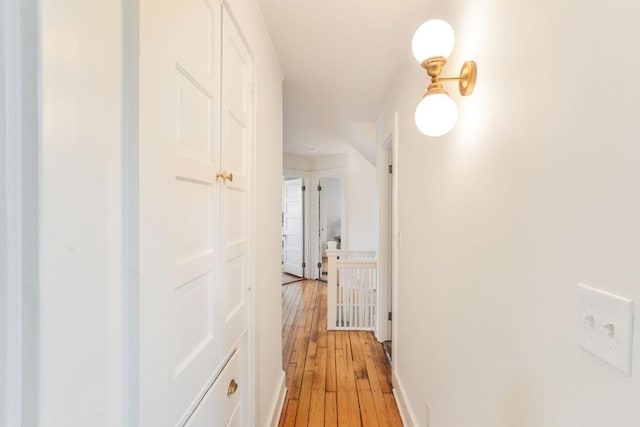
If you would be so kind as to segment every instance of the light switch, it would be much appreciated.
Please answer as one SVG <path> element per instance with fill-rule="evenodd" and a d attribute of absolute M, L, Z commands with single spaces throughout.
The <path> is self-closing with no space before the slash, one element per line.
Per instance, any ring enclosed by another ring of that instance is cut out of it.
<path fill-rule="evenodd" d="M 579 289 L 579 345 L 586 350 L 627 374 L 631 374 L 633 332 L 633 301 L 628 299 L 580 284 Z"/>

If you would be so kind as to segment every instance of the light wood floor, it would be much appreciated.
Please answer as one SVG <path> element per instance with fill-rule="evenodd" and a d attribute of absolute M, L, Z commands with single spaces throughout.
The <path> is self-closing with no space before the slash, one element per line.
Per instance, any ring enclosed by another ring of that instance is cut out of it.
<path fill-rule="evenodd" d="M 370 332 L 350 331 L 326 331 L 326 283 L 307 280 L 282 286 L 283 302 L 283 361 L 287 376 L 287 394 L 279 426 L 350 426 L 379 427 L 402 426 L 396 403 L 392 393 L 389 368 L 382 347 Z"/>

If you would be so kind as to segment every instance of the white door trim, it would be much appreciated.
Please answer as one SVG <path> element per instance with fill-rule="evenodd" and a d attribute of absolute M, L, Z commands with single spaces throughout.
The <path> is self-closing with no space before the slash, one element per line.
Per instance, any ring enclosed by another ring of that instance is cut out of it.
<path fill-rule="evenodd" d="M 378 298 L 378 316 L 379 322 L 376 329 L 376 336 L 379 341 L 389 340 L 393 336 L 392 346 L 394 355 L 397 347 L 396 299 L 398 283 L 397 259 L 399 242 L 398 211 L 397 203 L 398 197 L 398 176 L 399 172 L 398 159 L 399 146 L 398 135 L 398 112 L 393 115 L 393 125 L 386 137 L 382 139 L 378 149 L 378 164 L 379 218 L 378 260 L 380 268 L 378 270 L 378 280 L 380 292 Z M 388 160 L 390 153 L 393 164 L 393 172 L 391 182 L 393 199 L 389 200 Z M 393 283 L 391 301 L 389 301 L 389 293 L 388 270 L 389 266 L 391 270 L 391 283 Z M 390 331 L 388 326 L 387 315 L 388 311 L 394 313 Z M 390 243 L 386 237 L 392 233 Z M 391 254 L 388 253 L 391 247 Z"/>
<path fill-rule="evenodd" d="M 12 2 L 1 2 L 0 7 L 2 53 L 0 75 L 2 99 L 0 107 L 0 126 L 2 133 L 0 156 L 2 173 L 0 177 L 0 243 L 3 243 L 0 259 L 0 299 L 3 303 L 0 307 L 0 319 L 3 323 L 0 338 L 0 360 L 2 389 L 0 405 L 0 425 L 21 425 L 22 374 L 21 352 L 22 323 L 20 319 L 22 280 L 21 273 L 22 253 L 21 164 L 20 144 L 21 140 L 21 118 L 20 108 L 7 108 L 11 105 L 19 106 L 21 102 L 20 84 L 19 19 L 20 4 Z"/>
<path fill-rule="evenodd" d="M 392 332 L 388 325 L 388 313 L 392 311 L 391 302 L 393 298 L 389 299 L 390 280 L 394 279 L 389 275 L 389 270 L 394 271 L 391 256 L 393 251 L 389 237 L 392 231 L 393 219 L 390 214 L 393 203 L 389 198 L 390 187 L 393 187 L 393 181 L 390 186 L 388 167 L 393 160 L 394 135 L 392 131 L 384 141 L 377 154 L 378 163 L 377 168 L 379 211 L 378 267 L 378 281 L 377 322 L 375 333 L 377 339 L 381 342 L 391 340 Z"/>
<path fill-rule="evenodd" d="M 138 272 L 139 258 L 139 158 L 140 102 L 139 69 L 140 65 L 139 14 L 139 0 L 131 0 L 122 3 L 123 35 L 122 118 L 122 178 L 121 182 L 122 194 L 122 286 L 121 290 L 122 302 L 121 322 L 122 358 L 122 384 L 119 402 L 113 404 L 120 406 L 122 427 L 137 427 L 139 423 L 139 323 L 139 276 Z"/>
<path fill-rule="evenodd" d="M 397 355 L 401 350 L 398 340 L 399 321 L 402 317 L 398 315 L 398 289 L 400 285 L 398 270 L 398 260 L 401 236 L 400 227 L 398 203 L 399 197 L 399 176 L 401 171 L 399 157 L 400 140 L 399 135 L 399 116 L 396 111 L 393 118 L 393 132 L 392 136 L 393 140 L 393 163 L 392 192 L 393 196 L 392 205 L 392 217 L 395 221 L 392 238 L 392 257 L 391 261 L 392 269 L 392 281 L 393 285 L 392 292 L 392 305 L 391 310 L 394 315 L 392 323 L 392 334 L 393 338 L 392 345 L 392 353 L 397 361 Z M 397 363 L 392 363 L 392 384 L 395 384 L 397 373 Z"/>
<path fill-rule="evenodd" d="M 248 388 L 246 406 L 240 410 L 247 410 L 247 425 L 256 425 L 258 406 L 256 377 L 257 379 L 257 364 L 256 355 L 258 346 L 256 306 L 256 262 L 257 258 L 256 243 L 256 237 L 258 228 L 256 211 L 257 201 L 256 189 L 257 185 L 257 171 L 258 160 L 256 156 L 257 134 L 256 130 L 257 126 L 258 101 L 260 90 L 256 76 L 259 68 L 255 54 L 228 0 L 221 0 L 223 14 L 226 12 L 247 50 L 250 59 L 251 69 L 249 73 L 251 77 L 250 91 L 249 95 L 250 115 L 249 121 L 251 132 L 249 136 L 250 153 L 249 157 L 250 175 L 248 190 L 249 194 L 249 217 L 248 221 L 249 227 L 248 276 L 249 291 L 247 297 L 248 312 L 247 327 L 247 344 L 246 354 L 247 360 Z"/>
<path fill-rule="evenodd" d="M 0 9 L 0 124 L 0 243 L 0 331 L 0 424 L 15 426 L 37 424 L 37 335 L 38 223 L 39 138 L 40 124 L 38 111 L 39 55 L 39 2 L 0 2 Z"/>

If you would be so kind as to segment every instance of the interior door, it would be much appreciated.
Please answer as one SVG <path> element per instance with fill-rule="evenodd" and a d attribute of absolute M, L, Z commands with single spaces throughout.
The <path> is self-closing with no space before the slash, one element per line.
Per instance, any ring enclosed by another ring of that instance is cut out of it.
<path fill-rule="evenodd" d="M 229 353 L 247 328 L 249 311 L 248 296 L 250 281 L 249 273 L 250 211 L 249 189 L 251 164 L 250 159 L 253 124 L 253 63 L 249 50 L 226 12 L 223 19 L 222 54 L 223 71 L 222 94 L 222 128 L 221 167 L 227 174 L 222 187 L 222 197 L 221 212 L 222 277 L 221 290 L 224 303 L 222 309 L 223 323 L 222 328 L 223 352 Z"/>
<path fill-rule="evenodd" d="M 284 272 L 301 277 L 303 276 L 303 197 L 302 186 L 304 181 L 300 178 L 286 180 L 284 184 L 284 195 L 283 212 L 284 216 L 283 233 L 283 253 L 284 257 L 283 266 Z"/>
<path fill-rule="evenodd" d="M 317 264 L 319 272 L 319 280 L 326 281 L 328 276 L 326 253 L 328 241 L 336 241 L 338 249 L 342 249 L 342 234 L 341 229 L 342 217 L 342 178 L 338 176 L 322 177 L 319 181 L 318 190 L 318 259 Z"/>
<path fill-rule="evenodd" d="M 220 321 L 219 222 L 221 182 L 215 178 L 220 166 L 220 64 L 216 58 L 220 51 L 221 6 L 214 0 L 171 1 L 157 0 L 152 2 L 140 1 L 140 148 L 139 152 L 140 272 L 139 314 L 140 372 L 140 426 L 181 426 L 213 382 L 223 360 Z"/>

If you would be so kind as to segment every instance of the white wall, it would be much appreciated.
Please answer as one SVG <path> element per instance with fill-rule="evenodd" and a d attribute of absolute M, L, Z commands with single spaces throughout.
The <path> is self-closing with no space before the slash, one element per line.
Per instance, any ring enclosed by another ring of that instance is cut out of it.
<path fill-rule="evenodd" d="M 358 153 L 354 153 L 349 156 L 348 160 L 346 193 L 347 217 L 346 239 L 348 243 L 348 250 L 357 251 L 377 251 L 378 240 L 378 196 L 376 167 Z"/>
<path fill-rule="evenodd" d="M 344 173 L 343 180 L 346 220 L 342 225 L 343 240 L 348 244 L 344 249 L 360 251 L 377 251 L 378 222 L 377 224 L 378 213 L 377 176 L 375 167 L 357 151 L 351 148 L 347 148 L 347 153 L 343 154 L 305 158 L 295 156 L 285 155 L 284 160 L 284 168 L 289 169 L 296 169 L 312 172 L 311 195 L 311 204 L 317 206 L 317 194 L 316 189 L 319 177 Z M 317 223 L 312 209 L 307 210 L 311 216 L 308 221 Z"/>
<path fill-rule="evenodd" d="M 335 237 L 341 237 L 341 202 L 342 198 L 341 193 L 341 179 L 336 177 L 327 177 L 322 179 L 322 191 L 326 222 L 326 238 L 324 242 L 325 246 L 327 240 L 334 240 Z"/>
<path fill-rule="evenodd" d="M 283 164 L 284 168 L 292 169 L 294 170 L 309 171 L 313 169 L 312 164 L 312 158 L 307 158 L 289 155 L 283 155 Z"/>
<path fill-rule="evenodd" d="M 39 379 L 39 425 L 57 427 L 122 425 L 120 408 L 122 360 L 120 343 L 121 331 L 119 320 L 121 281 L 121 182 L 121 73 L 122 69 L 121 6 L 120 2 L 45 2 L 41 6 L 42 113 L 40 243 L 40 306 Z"/>
<path fill-rule="evenodd" d="M 255 286 L 255 297 L 256 311 L 255 322 L 257 339 L 256 344 L 256 385 L 257 389 L 256 426 L 270 425 L 284 387 L 284 372 L 282 368 L 281 321 L 281 242 L 282 176 L 282 87 L 283 77 L 278 60 L 260 10 L 256 0 L 230 0 L 231 9 L 251 47 L 255 58 L 256 104 L 255 202 L 256 220 L 255 228 L 256 232 L 255 251 L 256 255 Z"/>
<path fill-rule="evenodd" d="M 455 74 L 464 59 L 476 59 L 479 69 L 476 92 L 463 100 L 451 85 L 451 93 L 461 109 L 457 128 L 447 136 L 433 140 L 418 133 L 412 117 L 426 82 L 423 70 L 408 57 L 399 75 L 397 87 L 380 117 L 378 135 L 388 136 L 394 110 L 399 112 L 399 209 L 400 243 L 398 296 L 394 319 L 399 330 L 394 339 L 394 366 L 397 385 L 411 407 L 416 425 L 425 426 L 425 401 L 430 402 L 433 427 L 637 427 L 640 423 L 640 347 L 637 308 L 639 292 L 640 208 L 637 185 L 640 180 L 640 128 L 637 115 L 640 110 L 640 59 L 633 53 L 638 51 L 640 3 L 621 1 L 563 2 L 442 2 L 434 15 L 449 20 L 456 31 L 457 43 L 445 74 Z M 630 378 L 577 347 L 577 285 L 581 282 L 636 300 L 634 373 Z"/>

